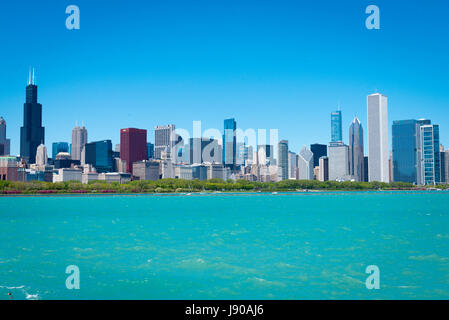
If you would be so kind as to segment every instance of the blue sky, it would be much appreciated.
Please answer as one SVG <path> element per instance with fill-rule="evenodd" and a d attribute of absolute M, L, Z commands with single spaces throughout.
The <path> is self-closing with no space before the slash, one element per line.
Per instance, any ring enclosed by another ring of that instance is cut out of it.
<path fill-rule="evenodd" d="M 40 101 L 43 105 L 43 123 L 46 128 L 46 146 L 55 141 L 70 141 L 74 121 L 84 121 L 89 133 L 89 141 L 112 139 L 114 144 L 119 143 L 120 127 L 148 128 L 150 141 L 154 139 L 153 126 L 174 123 L 178 127 L 192 129 L 192 120 L 201 120 L 204 128 L 223 128 L 223 118 L 235 117 L 239 128 L 279 128 L 279 138 L 289 140 L 291 150 L 298 152 L 302 145 L 318 142 L 327 144 L 330 139 L 330 113 L 340 103 L 343 114 L 344 139 L 347 143 L 349 125 L 355 115 L 359 117 L 366 132 L 366 96 L 377 90 L 389 97 L 389 121 L 425 117 L 440 125 L 442 143 L 449 147 L 449 61 L 449 5 L 447 1 L 435 0 L 425 1 L 284 1 L 213 0 L 201 1 L 91 1 L 47 1 L 4 1 L 0 5 L 0 113 L 7 121 L 12 153 L 18 154 L 28 71 L 30 66 L 36 66 Z M 71 4 L 79 5 L 81 13 L 81 30 L 70 31 L 65 28 L 65 7 Z M 381 13 L 381 30 L 365 29 L 365 8 L 370 4 L 378 5 Z"/>

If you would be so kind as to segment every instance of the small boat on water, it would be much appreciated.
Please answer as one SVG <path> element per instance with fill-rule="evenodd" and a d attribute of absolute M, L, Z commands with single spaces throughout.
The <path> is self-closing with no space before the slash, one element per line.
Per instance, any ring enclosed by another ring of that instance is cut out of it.
<path fill-rule="evenodd" d="M 272 192 L 273 195 L 277 195 L 279 193 L 277 192 Z"/>

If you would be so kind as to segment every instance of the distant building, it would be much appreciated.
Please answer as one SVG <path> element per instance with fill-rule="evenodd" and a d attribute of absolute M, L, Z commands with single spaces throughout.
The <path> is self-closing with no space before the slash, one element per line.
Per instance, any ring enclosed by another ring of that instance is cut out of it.
<path fill-rule="evenodd" d="M 6 136 L 6 121 L 2 118 L 4 117 L 0 117 L 0 156 L 10 155 L 10 139 L 7 139 Z"/>
<path fill-rule="evenodd" d="M 226 181 L 230 176 L 230 168 L 228 167 L 224 167 L 224 165 L 222 164 L 206 164 L 207 170 L 207 178 L 208 180 L 213 179 L 222 179 Z"/>
<path fill-rule="evenodd" d="M 369 176 L 369 181 L 389 182 L 389 166 L 388 161 L 389 157 L 388 138 L 388 120 L 387 97 L 381 94 L 376 93 L 368 96 L 367 99 L 368 136 Z"/>
<path fill-rule="evenodd" d="M 342 133 L 342 111 L 338 110 L 331 113 L 331 143 L 334 144 L 338 144 L 343 142 Z"/>
<path fill-rule="evenodd" d="M 98 176 L 98 180 L 108 182 L 108 183 L 117 182 L 121 184 L 123 184 L 127 183 L 131 181 L 131 174 L 129 173 L 120 173 L 115 172 L 111 173 L 99 173 Z"/>
<path fill-rule="evenodd" d="M 82 182 L 83 184 L 87 184 L 92 181 L 96 181 L 100 179 L 98 178 L 99 174 L 96 172 L 85 172 L 87 173 L 82 173 Z"/>
<path fill-rule="evenodd" d="M 188 151 L 189 157 L 189 164 L 200 164 L 204 162 L 213 162 L 213 160 L 220 160 L 214 158 L 215 154 L 215 148 L 210 148 L 213 146 L 207 147 L 211 144 L 215 142 L 215 145 L 218 146 L 218 141 L 210 138 L 189 138 L 189 146 Z"/>
<path fill-rule="evenodd" d="M 155 130 L 155 137 L 154 154 L 154 158 L 157 159 L 161 159 L 162 150 L 163 151 L 167 149 L 171 149 L 174 145 L 176 141 L 175 136 L 175 125 L 171 124 L 173 125 L 161 126 L 156 126 L 154 130 Z"/>
<path fill-rule="evenodd" d="M 82 170 L 80 169 L 64 168 L 60 168 L 53 176 L 53 183 L 60 182 L 77 181 L 82 182 Z"/>
<path fill-rule="evenodd" d="M 422 125 L 420 129 L 421 170 L 422 184 L 427 185 L 433 185 L 441 183 L 441 163 L 439 147 L 440 143 L 439 136 L 439 125 Z"/>
<path fill-rule="evenodd" d="M 84 149 L 84 163 L 92 165 L 98 173 L 108 172 L 112 172 L 114 167 L 112 153 L 113 153 L 112 148 L 112 144 L 111 140 L 104 140 L 102 141 L 98 141 L 85 144 Z"/>
<path fill-rule="evenodd" d="M 63 152 L 69 153 L 69 143 L 65 142 L 53 142 L 52 145 L 52 159 L 55 160 L 58 153 Z"/>
<path fill-rule="evenodd" d="M 223 160 L 223 164 L 227 167 L 234 171 L 236 164 L 236 155 L 237 151 L 236 146 L 237 143 L 236 138 L 236 131 L 237 127 L 235 119 L 233 118 L 224 120 L 223 148 L 223 154 L 222 152 Z"/>
<path fill-rule="evenodd" d="M 298 180 L 313 180 L 314 178 L 313 153 L 305 146 L 303 146 L 303 147 L 298 154 Z"/>
<path fill-rule="evenodd" d="M 84 126 L 80 127 L 79 126 L 75 126 L 75 127 L 72 131 L 72 139 L 71 152 L 71 156 L 72 160 L 77 160 L 81 161 L 81 153 L 84 147 L 88 140 L 88 135 L 87 130 Z"/>
<path fill-rule="evenodd" d="M 79 165 L 81 164 L 80 160 L 72 160 L 70 154 L 65 152 L 61 152 L 56 155 L 56 159 L 53 162 L 55 169 L 68 168 L 70 168 L 74 166 Z"/>
<path fill-rule="evenodd" d="M 359 120 L 356 116 L 350 126 L 349 133 L 349 174 L 353 177 L 355 181 L 364 181 L 364 156 L 363 133 L 363 129 Z"/>
<path fill-rule="evenodd" d="M 274 147 L 271 145 L 258 145 L 257 148 L 258 149 L 257 154 L 258 158 L 257 163 L 261 165 L 266 165 L 268 166 L 277 164 L 274 158 Z"/>
<path fill-rule="evenodd" d="M 349 176 L 349 147 L 346 145 L 337 145 L 333 146 L 331 145 L 328 150 L 329 174 L 329 181 L 344 180 L 348 180 Z"/>
<path fill-rule="evenodd" d="M 288 164 L 288 178 L 291 179 L 296 179 L 297 163 L 298 162 L 297 158 L 298 158 L 296 153 L 292 152 L 289 151 Z"/>
<path fill-rule="evenodd" d="M 419 151 L 419 144 L 420 126 L 417 120 L 403 120 L 393 121 L 392 130 L 392 151 L 393 181 L 398 182 L 405 182 L 418 184 L 419 156 L 418 149 Z"/>
<path fill-rule="evenodd" d="M 139 161 L 147 159 L 147 130 L 143 129 L 129 128 L 121 129 L 120 134 L 121 134 L 120 143 L 120 158 L 126 162 L 126 171 L 132 175 L 133 171 L 133 163 Z"/>
<path fill-rule="evenodd" d="M 319 159 L 324 156 L 327 156 L 327 145 L 315 143 L 310 145 L 310 149 L 313 154 L 314 159 L 314 163 L 313 166 L 315 167 L 319 166 Z"/>
<path fill-rule="evenodd" d="M 17 181 L 18 181 L 18 167 L 19 163 L 16 157 L 8 156 L 0 156 L 0 180 Z"/>
<path fill-rule="evenodd" d="M 449 183 L 449 149 L 444 152 L 445 153 L 444 158 L 445 175 L 445 183 Z"/>
<path fill-rule="evenodd" d="M 319 175 L 318 180 L 321 181 L 328 181 L 329 179 L 329 160 L 327 156 L 321 156 L 319 160 Z"/>
<path fill-rule="evenodd" d="M 46 165 L 48 161 L 47 152 L 45 145 L 41 144 L 40 144 L 37 149 L 36 154 L 36 164 L 41 166 Z"/>
<path fill-rule="evenodd" d="M 153 159 L 154 159 L 154 144 L 150 143 L 147 143 L 147 158 L 148 160 Z"/>
<path fill-rule="evenodd" d="M 208 167 L 205 165 L 190 165 L 186 166 L 180 166 L 176 169 L 180 172 L 177 176 L 181 179 L 188 180 L 207 180 L 207 171 Z"/>
<path fill-rule="evenodd" d="M 29 163 L 35 163 L 37 147 L 41 144 L 45 144 L 45 129 L 42 125 L 42 105 L 38 101 L 38 88 L 35 81 L 34 72 L 33 68 L 33 76 L 30 75 L 27 87 L 26 88 L 26 101 L 24 105 L 24 110 L 23 125 L 20 132 L 20 156 Z"/>
<path fill-rule="evenodd" d="M 278 145 L 279 163 L 278 167 L 279 169 L 279 180 L 285 180 L 289 179 L 289 170 L 288 172 L 289 166 L 289 160 L 288 141 L 286 140 L 281 140 Z"/>
<path fill-rule="evenodd" d="M 138 178 L 138 180 L 150 180 L 154 181 L 159 179 L 160 177 L 160 162 L 156 161 L 152 161 L 145 160 L 143 161 L 134 162 L 133 165 L 133 176 Z"/>

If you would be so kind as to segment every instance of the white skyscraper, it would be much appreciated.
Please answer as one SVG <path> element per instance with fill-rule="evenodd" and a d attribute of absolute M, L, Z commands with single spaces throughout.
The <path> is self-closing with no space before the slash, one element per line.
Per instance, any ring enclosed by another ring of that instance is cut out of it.
<path fill-rule="evenodd" d="M 313 171 L 314 167 L 313 158 L 313 154 L 305 145 L 300 151 L 298 154 L 298 180 L 313 180 L 314 178 L 314 173 Z"/>
<path fill-rule="evenodd" d="M 343 181 L 350 180 L 349 171 L 349 146 L 342 144 L 340 145 L 330 145 L 328 148 L 328 177 L 330 181 L 343 180 Z"/>
<path fill-rule="evenodd" d="M 79 126 L 75 126 L 75 127 L 72 131 L 72 137 L 71 156 L 72 160 L 81 160 L 81 156 L 82 150 L 84 146 L 87 142 L 87 130 L 84 126 L 80 127 Z"/>
<path fill-rule="evenodd" d="M 389 161 L 388 138 L 388 120 L 387 97 L 381 94 L 377 93 L 368 96 L 367 99 L 368 146 L 368 169 L 369 181 L 389 182 Z"/>
<path fill-rule="evenodd" d="M 47 150 L 45 146 L 46 145 L 40 144 L 37 149 L 36 154 L 36 164 L 42 166 L 47 164 L 48 159 L 47 154 Z"/>
<path fill-rule="evenodd" d="M 175 139 L 175 125 L 171 125 L 163 126 L 156 126 L 154 130 L 155 130 L 155 134 L 154 157 L 156 159 L 162 159 L 162 151 L 167 151 L 171 152 L 171 148 L 175 145 L 176 140 Z M 176 156 L 175 154 L 172 154 L 172 158 Z"/>

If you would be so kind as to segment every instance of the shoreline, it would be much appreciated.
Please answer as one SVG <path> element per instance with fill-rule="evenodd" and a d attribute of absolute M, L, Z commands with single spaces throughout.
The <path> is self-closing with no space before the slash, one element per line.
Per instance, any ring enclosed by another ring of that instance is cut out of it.
<path fill-rule="evenodd" d="M 331 194 L 346 193 L 412 193 L 449 192 L 449 190 L 444 190 L 440 189 L 434 190 L 412 190 L 414 189 L 407 190 L 402 190 L 296 190 L 274 191 L 222 191 L 218 192 L 214 191 L 203 191 L 181 192 L 151 192 L 129 193 L 69 193 L 71 192 L 63 193 L 47 193 L 43 194 L 35 193 L 9 194 L 0 194 L 0 198 L 5 197 L 17 198 L 26 197 L 63 197 L 67 196 L 72 197 L 89 197 L 124 196 L 128 196 L 132 197 L 143 196 L 189 196 L 212 195 L 271 195 L 308 194 L 323 194 L 327 193 Z"/>

